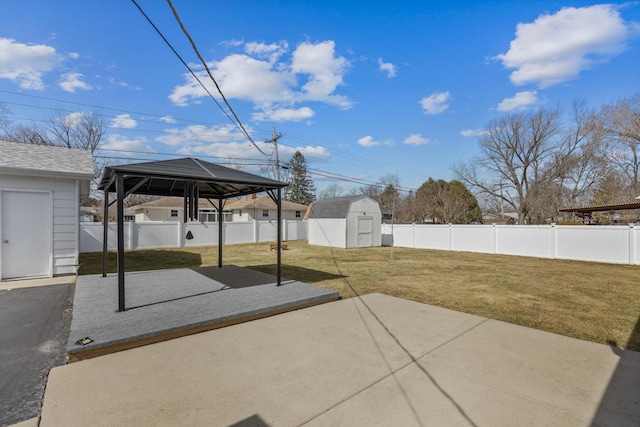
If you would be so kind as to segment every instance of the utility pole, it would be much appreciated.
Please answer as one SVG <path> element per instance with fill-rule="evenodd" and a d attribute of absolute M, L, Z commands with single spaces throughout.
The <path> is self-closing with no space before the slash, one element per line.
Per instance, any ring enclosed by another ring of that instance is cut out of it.
<path fill-rule="evenodd" d="M 273 129 L 273 137 L 265 140 L 265 143 L 274 143 L 275 163 L 276 180 L 280 181 L 280 167 L 279 162 L 278 147 L 277 142 L 282 136 L 282 134 L 276 134 L 276 130 L 274 126 Z"/>

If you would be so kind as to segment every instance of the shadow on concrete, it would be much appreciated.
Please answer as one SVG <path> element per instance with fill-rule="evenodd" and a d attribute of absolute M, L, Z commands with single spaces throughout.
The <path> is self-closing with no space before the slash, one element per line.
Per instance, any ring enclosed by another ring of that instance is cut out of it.
<path fill-rule="evenodd" d="M 343 278 L 347 277 L 346 275 L 329 273 L 324 271 L 311 269 L 287 264 L 282 264 L 282 276 L 287 278 L 287 279 L 300 281 L 306 283 L 316 283 L 322 281 Z M 272 275 L 276 274 L 277 267 L 276 264 L 248 266 L 245 268 L 247 268 Z"/>
<path fill-rule="evenodd" d="M 637 348 L 640 338 L 640 316 L 623 350 L 613 344 L 610 349 L 620 358 L 611 378 L 591 424 L 593 426 L 640 426 L 640 352 L 632 351 L 627 348 Z"/>
<path fill-rule="evenodd" d="M 200 254 L 177 250 L 165 250 L 152 249 L 148 250 L 143 250 L 125 251 L 125 267 L 127 272 L 181 268 L 188 268 L 201 265 L 202 259 Z M 97 253 L 80 253 L 80 260 L 79 275 L 102 274 L 102 252 Z M 107 253 L 107 270 L 109 274 L 117 272 L 116 252 L 111 251 Z"/>
<path fill-rule="evenodd" d="M 229 427 L 270 427 L 270 425 L 263 420 L 258 414 L 252 416 L 238 422 L 230 425 Z"/>
<path fill-rule="evenodd" d="M 248 287 L 264 285 L 274 283 L 276 279 L 273 275 L 258 271 L 251 267 L 245 268 L 232 265 L 225 265 L 222 269 L 216 266 L 200 267 L 191 268 L 191 270 L 222 284 L 230 288 L 237 289 Z"/>

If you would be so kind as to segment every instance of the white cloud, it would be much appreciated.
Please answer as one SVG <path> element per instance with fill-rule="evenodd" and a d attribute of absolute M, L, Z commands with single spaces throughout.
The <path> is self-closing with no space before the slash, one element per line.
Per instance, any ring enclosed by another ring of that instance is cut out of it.
<path fill-rule="evenodd" d="M 165 144 L 175 147 L 182 145 L 184 147 L 196 146 L 214 143 L 229 143 L 240 140 L 244 142 L 245 138 L 232 124 L 227 125 L 216 125 L 209 127 L 202 125 L 191 125 L 184 128 L 173 128 L 165 129 L 165 134 L 156 138 L 156 140 Z"/>
<path fill-rule="evenodd" d="M 59 119 L 66 126 L 77 126 L 81 124 L 84 117 L 89 115 L 90 117 L 91 113 L 81 111 L 77 111 L 69 114 Z"/>
<path fill-rule="evenodd" d="M 335 44 L 332 40 L 316 43 L 300 43 L 289 57 L 284 57 L 288 49 L 287 43 L 267 44 L 254 42 L 245 44 L 245 54 L 232 54 L 219 61 L 213 61 L 208 65 L 227 98 L 245 100 L 253 103 L 258 119 L 270 117 L 272 113 L 280 111 L 280 115 L 273 116 L 282 120 L 301 120 L 300 116 L 308 116 L 312 109 L 292 108 L 297 104 L 310 101 L 320 102 L 348 109 L 353 103 L 346 97 L 335 93 L 336 88 L 343 84 L 343 78 L 347 71 L 349 63 L 346 59 L 335 55 Z M 206 93 L 190 74 L 184 74 L 185 83 L 174 88 L 168 99 L 176 105 L 185 106 L 199 101 Z M 201 67 L 195 67 L 198 76 L 212 94 L 217 97 L 217 90 Z"/>
<path fill-rule="evenodd" d="M 465 137 L 474 137 L 486 135 L 488 133 L 486 130 L 482 129 L 466 129 L 468 130 L 464 130 L 460 131 L 460 135 L 464 136 Z"/>
<path fill-rule="evenodd" d="M 68 57 L 72 59 L 78 59 L 80 58 L 80 54 L 76 52 L 73 52 L 68 54 Z"/>
<path fill-rule="evenodd" d="M 524 108 L 530 105 L 535 104 L 538 100 L 536 91 L 525 91 L 516 93 L 514 97 L 505 99 L 498 104 L 497 111 L 508 112 Z"/>
<path fill-rule="evenodd" d="M 351 108 L 351 102 L 345 97 L 331 94 L 337 87 L 343 83 L 343 77 L 346 73 L 349 63 L 344 57 L 335 57 L 335 41 L 325 41 L 315 44 L 306 42 L 299 45 L 293 53 L 291 71 L 296 74 L 304 74 L 308 76 L 307 82 L 302 88 L 303 94 L 299 97 L 303 100 L 319 101 L 345 108 Z"/>
<path fill-rule="evenodd" d="M 357 141 L 358 145 L 360 145 L 364 147 L 371 147 L 380 145 L 380 143 L 375 141 L 374 141 L 372 136 L 366 136 L 361 138 Z"/>
<path fill-rule="evenodd" d="M 62 60 L 61 56 L 57 53 L 55 48 L 46 45 L 26 44 L 17 42 L 13 39 L 5 38 L 0 38 L 0 78 L 8 79 L 19 85 L 22 89 L 28 89 L 39 90 L 44 89 L 45 85 L 42 79 L 43 75 L 57 68 Z"/>
<path fill-rule="evenodd" d="M 171 124 L 175 124 L 177 121 L 171 116 L 164 116 L 159 119 L 159 120 L 164 123 Z"/>
<path fill-rule="evenodd" d="M 396 73 L 397 69 L 395 65 L 391 63 L 384 63 L 382 59 L 383 58 L 378 58 L 379 70 L 383 72 L 386 72 L 388 78 L 392 78 L 396 76 Z"/>
<path fill-rule="evenodd" d="M 232 39 L 230 40 L 226 40 L 219 43 L 221 45 L 225 47 L 235 47 L 240 46 L 244 43 L 242 39 Z"/>
<path fill-rule="evenodd" d="M 330 153 L 325 147 L 319 146 L 290 147 L 288 146 L 279 144 L 279 153 L 280 159 L 286 161 L 294 155 L 296 151 L 300 151 L 304 156 L 306 161 L 315 161 L 324 160 L 330 157 Z"/>
<path fill-rule="evenodd" d="M 267 109 L 261 112 L 252 113 L 252 120 L 257 122 L 266 121 L 282 122 L 289 121 L 294 121 L 292 122 L 308 119 L 314 116 L 314 111 L 308 107 L 302 107 L 298 109 L 291 109 L 285 108 L 274 110 Z"/>
<path fill-rule="evenodd" d="M 70 72 L 61 75 L 59 83 L 59 86 L 65 91 L 73 93 L 78 89 L 85 90 L 90 90 L 93 88 L 91 86 L 81 80 L 84 74 Z"/>
<path fill-rule="evenodd" d="M 430 139 L 422 137 L 422 135 L 420 134 L 413 134 L 404 139 L 404 144 L 415 145 L 425 145 L 430 143 L 431 141 Z"/>
<path fill-rule="evenodd" d="M 284 54 L 288 51 L 288 43 L 285 41 L 281 41 L 280 43 L 268 44 L 256 42 L 250 42 L 245 45 L 245 50 L 249 55 L 253 55 L 258 57 L 267 58 L 270 63 L 274 63 Z"/>
<path fill-rule="evenodd" d="M 105 142 L 100 149 L 119 152 L 131 157 L 134 153 L 128 153 L 131 152 L 140 152 L 155 153 L 156 151 L 151 148 L 147 143 L 146 138 L 142 137 L 134 138 L 130 138 L 117 134 L 108 134 Z"/>
<path fill-rule="evenodd" d="M 110 127 L 117 128 L 129 129 L 133 129 L 137 127 L 137 121 L 128 114 L 122 114 L 117 116 L 110 122 Z"/>
<path fill-rule="evenodd" d="M 512 40 L 508 52 L 495 56 L 507 69 L 515 69 L 510 76 L 510 80 L 517 85 L 533 83 L 543 88 L 574 78 L 582 71 L 598 63 L 604 62 L 625 50 L 625 41 L 631 34 L 631 25 L 624 21 L 617 10 L 619 6 L 608 4 L 601 4 L 580 8 L 566 7 L 554 14 L 543 14 L 531 23 L 518 23 L 516 30 L 516 38 Z"/>
<path fill-rule="evenodd" d="M 450 96 L 449 92 L 441 92 L 437 93 L 434 93 L 427 97 L 424 97 L 420 102 L 425 114 L 429 115 L 433 115 L 441 113 L 447 110 L 449 107 L 448 101 Z"/>
<path fill-rule="evenodd" d="M 389 140 L 379 141 L 374 140 L 372 136 L 366 136 L 361 138 L 357 140 L 358 145 L 365 147 L 371 147 L 383 145 L 387 145 L 388 146 L 393 145 L 393 141 Z"/>

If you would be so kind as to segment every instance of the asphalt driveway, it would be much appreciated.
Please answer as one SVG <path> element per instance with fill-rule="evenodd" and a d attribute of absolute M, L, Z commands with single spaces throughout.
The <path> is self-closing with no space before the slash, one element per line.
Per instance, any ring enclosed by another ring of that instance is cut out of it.
<path fill-rule="evenodd" d="M 68 284 L 0 290 L 0 426 L 6 426 L 38 416 L 41 409 L 43 394 L 50 369 L 66 363 L 66 346 L 69 333 L 74 286 Z"/>

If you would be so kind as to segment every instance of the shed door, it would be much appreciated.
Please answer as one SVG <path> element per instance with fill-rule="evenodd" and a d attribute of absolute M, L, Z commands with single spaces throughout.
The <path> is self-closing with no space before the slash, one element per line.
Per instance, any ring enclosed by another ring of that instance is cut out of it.
<path fill-rule="evenodd" d="M 50 264 L 52 247 L 51 242 L 52 237 L 51 226 L 51 193 L 2 191 L 0 194 L 2 198 L 0 205 L 1 209 L 2 261 L 0 274 L 2 279 L 42 276 L 50 276 L 51 269 Z"/>
<path fill-rule="evenodd" d="M 358 247 L 372 247 L 373 229 L 373 218 L 369 217 L 358 217 Z"/>

